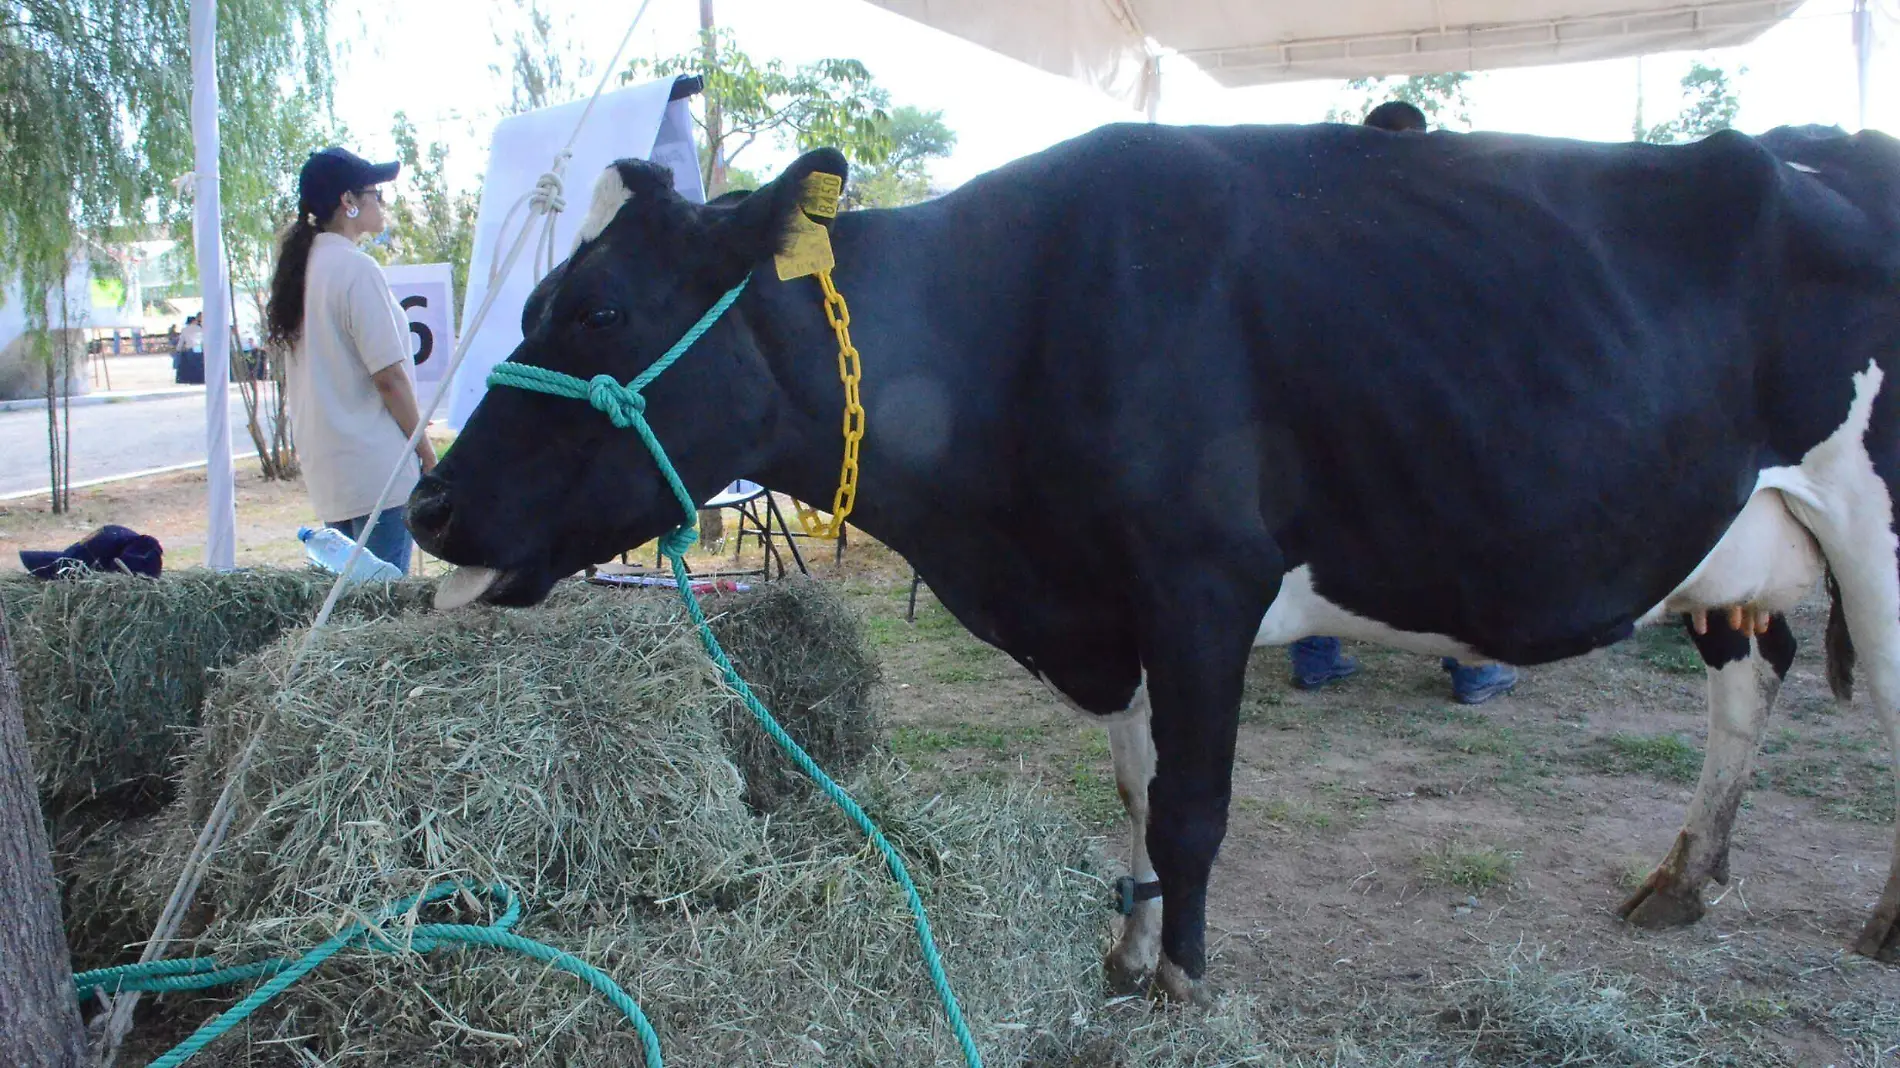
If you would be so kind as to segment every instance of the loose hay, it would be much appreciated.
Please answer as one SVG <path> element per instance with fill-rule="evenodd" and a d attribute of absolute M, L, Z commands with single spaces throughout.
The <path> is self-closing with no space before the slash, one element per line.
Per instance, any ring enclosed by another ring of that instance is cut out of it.
<path fill-rule="evenodd" d="M 746 805 L 745 754 L 765 752 L 728 719 L 732 704 L 670 601 L 574 593 L 543 610 L 412 617 L 336 627 L 321 634 L 303 678 L 287 693 L 277 686 L 297 634 L 228 672 L 213 695 L 171 830 L 174 864 L 221 783 L 222 770 L 256 725 L 262 738 L 233 826 L 199 896 L 212 913 L 195 949 L 236 960 L 299 952 L 354 917 L 442 878 L 507 882 L 530 906 L 520 931 L 579 954 L 616 977 L 653 1017 L 673 1064 L 929 1064 L 955 1056 L 918 956 L 908 914 L 878 858 L 842 817 L 816 799 L 768 814 Z M 1076 830 L 1054 805 L 1021 789 L 984 788 L 957 800 L 923 795 L 888 768 L 851 784 L 902 852 L 934 910 L 939 939 L 985 1048 L 1019 1053 L 1082 1007 L 1101 947 L 1103 891 Z M 311 975 L 257 1017 L 225 1053 L 226 1063 L 304 1064 L 303 1047 L 327 1063 L 375 1064 L 634 1064 L 637 1044 L 619 1015 L 568 977 L 506 953 L 478 950 L 399 958 L 353 955 Z M 745 639 L 743 598 L 717 599 L 722 626 L 771 685 L 810 705 L 814 748 L 865 752 L 865 658 L 848 611 L 817 586 L 765 594 Z M 776 629 L 815 619 L 849 627 L 822 642 Z M 836 661 L 817 650 L 857 650 Z"/>
<path fill-rule="evenodd" d="M 62 836 L 88 833 L 104 821 L 153 815 L 170 797 L 169 779 L 197 717 L 212 671 L 275 640 L 285 629 L 308 624 L 331 587 L 332 577 L 316 571 L 267 568 L 224 573 L 192 568 L 155 579 L 96 573 L 46 581 L 22 577 L 0 578 L 0 607 L 6 612 L 22 688 L 28 732 L 44 808 Z M 388 616 L 426 607 L 434 584 L 409 580 L 397 584 L 363 586 L 339 601 L 339 618 Z"/>

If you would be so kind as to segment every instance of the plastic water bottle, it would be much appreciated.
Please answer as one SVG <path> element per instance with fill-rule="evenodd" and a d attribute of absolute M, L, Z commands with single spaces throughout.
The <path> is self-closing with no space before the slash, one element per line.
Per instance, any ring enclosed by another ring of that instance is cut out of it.
<path fill-rule="evenodd" d="M 297 537 L 303 542 L 307 559 L 316 566 L 333 574 L 341 574 L 356 543 L 341 531 L 327 527 L 300 526 Z M 350 575 L 352 583 L 369 580 L 395 581 L 404 577 L 396 567 L 364 549 L 358 557 Z"/>

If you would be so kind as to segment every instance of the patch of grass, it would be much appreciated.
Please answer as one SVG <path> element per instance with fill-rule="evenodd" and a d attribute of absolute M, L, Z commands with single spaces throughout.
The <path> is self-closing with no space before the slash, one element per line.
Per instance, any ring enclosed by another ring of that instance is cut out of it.
<path fill-rule="evenodd" d="M 1276 711 L 1286 706 L 1286 694 L 1275 691 L 1251 692 L 1246 694 L 1239 711 L 1239 722 L 1244 725 L 1261 725 L 1283 727 L 1292 725 L 1281 723 Z"/>
<path fill-rule="evenodd" d="M 1784 727 L 1763 738 L 1760 747 L 1760 753 L 1764 755 L 1778 754 L 1788 751 L 1801 742 L 1802 737 L 1797 731 Z"/>
<path fill-rule="evenodd" d="M 1333 814 L 1305 799 L 1283 798 L 1271 800 L 1249 797 L 1235 799 L 1234 806 L 1236 811 L 1249 819 L 1290 829 L 1324 830 L 1334 826 Z"/>
<path fill-rule="evenodd" d="M 911 643 L 916 640 L 912 628 L 902 618 L 872 615 L 867 614 L 862 621 L 867 642 L 875 647 L 887 647 Z"/>
<path fill-rule="evenodd" d="M 1625 775 L 1646 775 L 1666 781 L 1693 782 L 1699 777 L 1703 754 L 1695 745 L 1676 734 L 1648 735 L 1617 733 L 1595 740 L 1578 754 L 1578 761 L 1585 767 L 1604 774 Z"/>
<path fill-rule="evenodd" d="M 1099 761 L 1077 760 L 1072 766 L 1070 782 L 1075 815 L 1086 824 L 1096 826 L 1121 822 L 1127 817 L 1111 772 L 1106 772 L 1099 767 Z"/>
<path fill-rule="evenodd" d="M 1548 970 L 1538 954 L 1514 952 L 1478 977 L 1453 984 L 1446 993 L 1456 993 L 1456 1003 L 1437 1014 L 1437 1025 L 1459 1048 L 1440 1063 L 1495 1065 L 1552 1065 L 1653 1066 L 1657 1068 L 1778 1063 L 1758 1048 L 1745 1059 L 1721 1048 L 1727 1036 L 1712 1022 L 1709 1009 L 1690 996 L 1654 995 L 1638 987 L 1632 978 L 1603 971 L 1559 973 Z"/>
<path fill-rule="evenodd" d="M 1666 674 L 1685 675 L 1702 675 L 1706 669 L 1699 653 L 1679 622 L 1658 624 L 1640 629 L 1618 647 L 1620 651 Z"/>
<path fill-rule="evenodd" d="M 959 684 L 985 682 L 991 679 L 990 673 L 981 669 L 959 664 L 937 664 L 926 669 L 925 674 L 931 681 L 942 684 Z"/>
<path fill-rule="evenodd" d="M 1420 856 L 1421 874 L 1427 882 L 1452 886 L 1476 893 L 1509 882 L 1522 855 L 1520 851 L 1506 851 L 1493 846 L 1464 843 L 1452 844 L 1448 843 L 1426 852 Z"/>
<path fill-rule="evenodd" d="M 1112 750 L 1106 730 L 1093 729 L 1084 731 L 1078 742 L 1078 755 L 1084 758 L 1102 761 L 1112 761 Z"/>
<path fill-rule="evenodd" d="M 969 724 L 956 724 L 937 728 L 910 726 L 900 726 L 891 732 L 889 745 L 892 752 L 900 756 L 911 757 L 960 749 L 982 750 L 999 757 L 1011 755 L 1046 737 L 1047 729 L 1038 725 L 992 727 Z"/>
<path fill-rule="evenodd" d="M 1810 752 L 1799 756 L 1778 754 L 1757 769 L 1754 785 L 1758 789 L 1772 789 L 1788 795 L 1820 800 L 1823 812 L 1832 818 L 1860 822 L 1889 823 L 1896 819 L 1892 774 L 1882 762 L 1866 757 L 1850 760 L 1826 753 Z"/>
<path fill-rule="evenodd" d="M 1485 723 L 1481 727 L 1462 729 L 1444 737 L 1444 741 L 1449 747 L 1467 755 L 1477 755 L 1507 757 L 1520 756 L 1526 752 L 1526 746 L 1511 728 L 1498 727 Z"/>

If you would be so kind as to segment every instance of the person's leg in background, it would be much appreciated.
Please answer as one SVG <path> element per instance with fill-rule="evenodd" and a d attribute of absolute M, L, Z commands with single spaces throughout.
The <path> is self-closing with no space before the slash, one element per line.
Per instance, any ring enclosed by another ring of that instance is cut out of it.
<path fill-rule="evenodd" d="M 1518 681 L 1517 671 L 1509 665 L 1494 663 L 1475 665 L 1463 665 L 1456 658 L 1442 658 L 1441 666 L 1452 678 L 1455 699 L 1464 704 L 1479 704 L 1492 698 L 1513 691 Z"/>
<path fill-rule="evenodd" d="M 1339 638 L 1313 635 L 1291 643 L 1289 650 L 1294 685 L 1301 689 L 1312 690 L 1353 675 L 1360 669 L 1357 660 L 1341 655 Z"/>

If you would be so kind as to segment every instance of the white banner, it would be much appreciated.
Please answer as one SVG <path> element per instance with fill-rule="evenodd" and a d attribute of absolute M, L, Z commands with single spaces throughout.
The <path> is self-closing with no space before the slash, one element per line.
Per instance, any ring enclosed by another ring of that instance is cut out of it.
<path fill-rule="evenodd" d="M 675 79 L 666 78 L 602 94 L 575 141 L 564 175 L 566 209 L 557 216 L 554 235 L 557 263 L 571 251 L 594 184 L 601 172 L 619 158 L 654 158 L 657 142 L 666 141 L 666 162 L 674 168 L 675 187 L 693 202 L 704 202 L 686 100 L 668 103 Z M 583 99 L 522 114 L 502 120 L 495 128 L 477 221 L 462 319 L 465 323 L 487 295 L 490 263 L 506 253 L 499 230 L 511 207 L 553 163 L 587 105 Z M 487 373 L 514 352 L 522 338 L 520 323 L 524 303 L 538 279 L 531 276 L 532 239 L 510 275 L 500 281 L 494 305 L 470 342 L 451 389 L 447 423 L 459 431 L 485 394 Z M 527 212 L 525 206 L 515 214 L 516 226 Z"/>
<path fill-rule="evenodd" d="M 419 396 L 426 399 L 441 381 L 451 358 L 456 340 L 454 312 L 452 305 L 452 266 L 446 263 L 390 266 L 383 269 L 391 293 L 408 318 L 411 341 L 411 350 Z"/>

